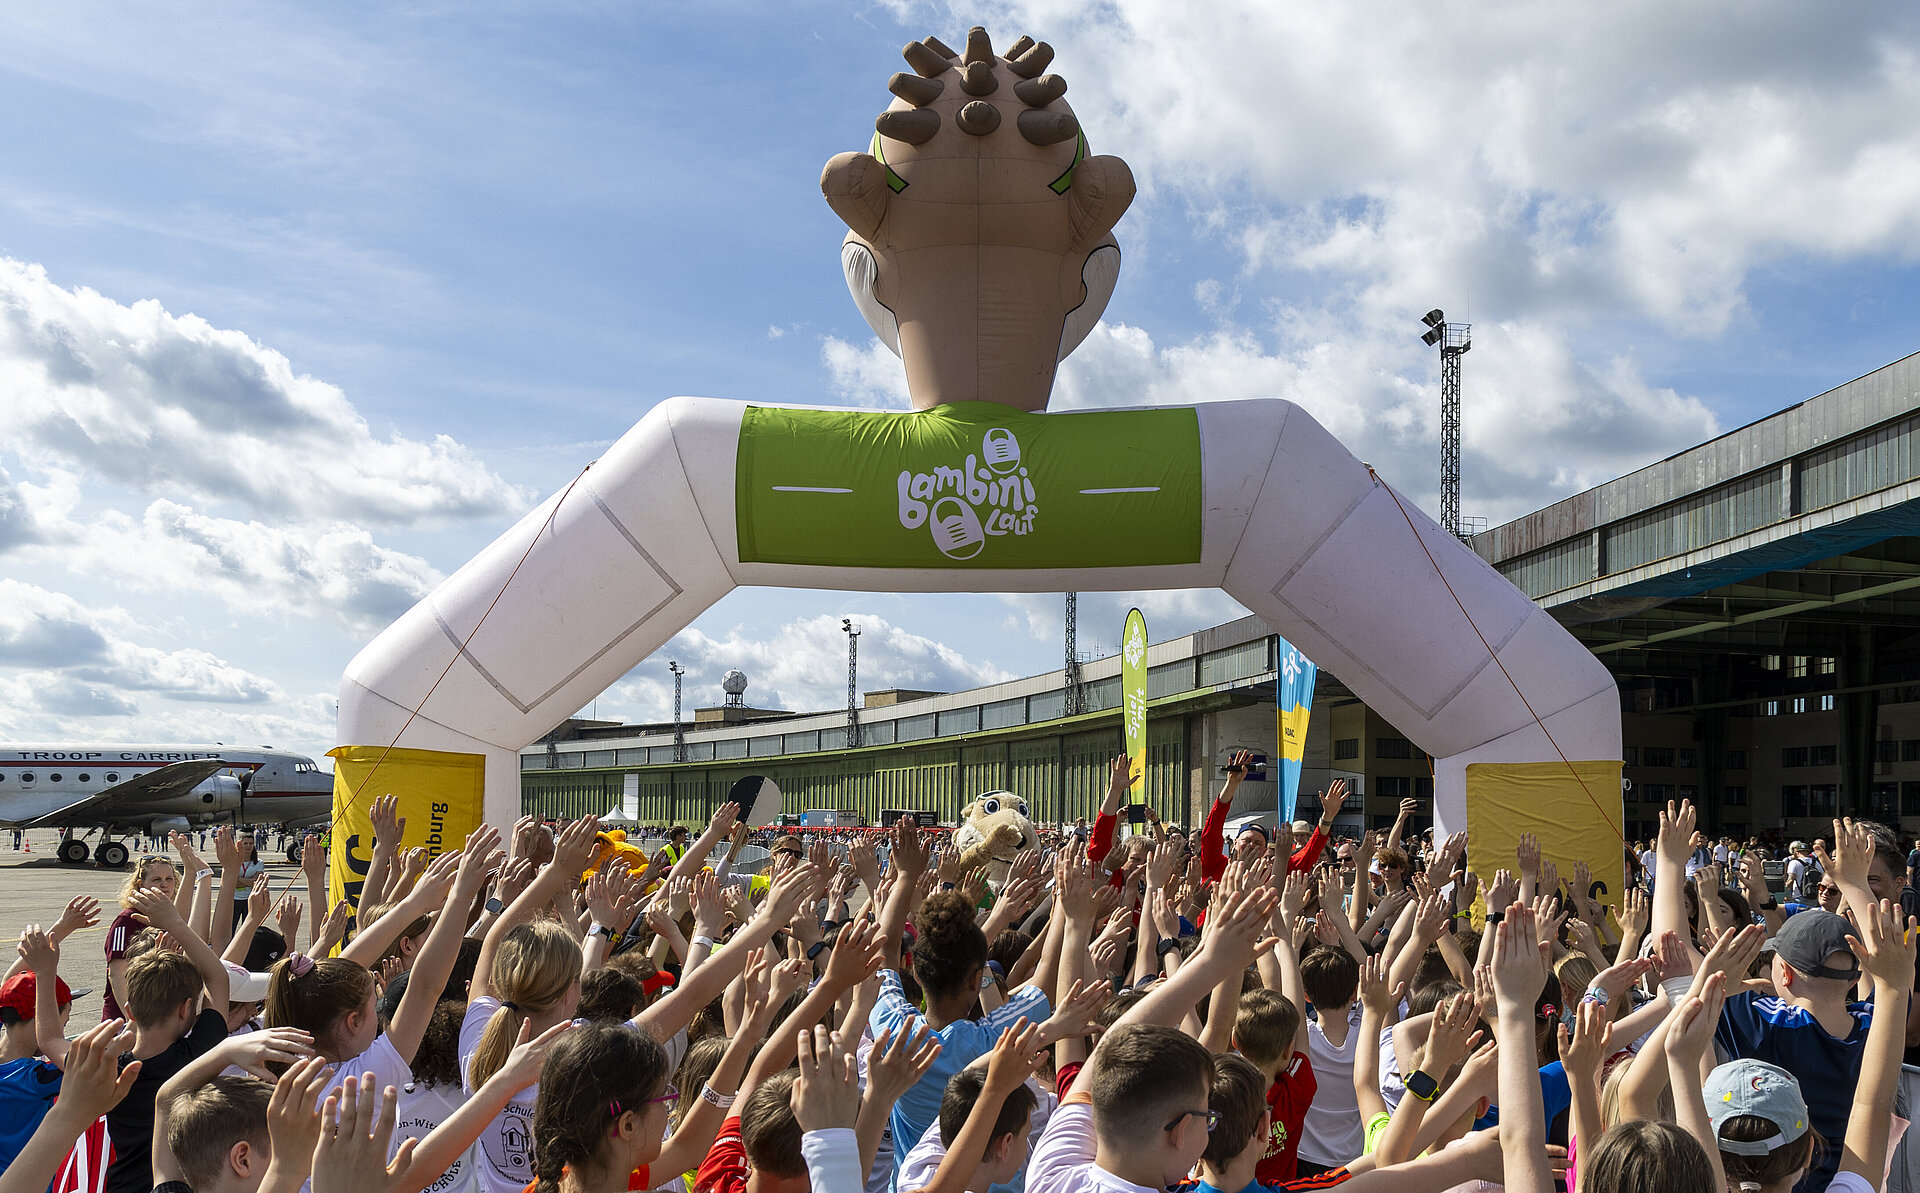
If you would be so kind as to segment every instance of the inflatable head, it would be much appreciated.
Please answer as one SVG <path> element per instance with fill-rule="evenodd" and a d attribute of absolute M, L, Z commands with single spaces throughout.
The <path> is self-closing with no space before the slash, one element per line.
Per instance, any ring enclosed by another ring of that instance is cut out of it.
<path fill-rule="evenodd" d="M 1026 802 L 1009 791 L 992 791 L 978 797 L 963 809 L 960 823 L 953 835 L 951 847 L 960 854 L 960 865 L 968 871 L 988 865 L 990 878 L 997 884 L 1005 879 L 1016 853 L 1038 846 L 1038 837 L 1029 818 Z"/>
<path fill-rule="evenodd" d="M 895 101 L 878 119 L 868 152 L 838 154 L 825 167 L 820 184 L 828 203 L 850 229 L 841 253 L 850 291 L 878 337 L 903 358 L 915 410 L 961 401 L 992 401 L 1035 412 L 1046 407 L 1056 365 L 1091 332 L 1112 293 L 1121 255 L 1110 232 L 1135 196 L 1131 170 L 1116 156 L 1091 157 L 1060 76 L 1043 73 L 1054 52 L 1024 36 L 997 57 L 984 28 L 974 26 L 960 55 L 932 36 L 902 51 L 913 72 L 896 73 L 888 83 Z"/>

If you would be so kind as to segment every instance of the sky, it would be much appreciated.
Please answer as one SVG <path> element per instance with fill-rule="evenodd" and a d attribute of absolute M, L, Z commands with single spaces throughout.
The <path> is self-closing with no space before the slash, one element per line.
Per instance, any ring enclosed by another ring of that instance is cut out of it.
<path fill-rule="evenodd" d="M 339 674 L 365 642 L 669 395 L 904 409 L 904 374 L 848 299 L 818 172 L 832 154 L 865 148 L 904 42 L 932 34 L 959 46 L 970 24 L 1047 41 L 1094 151 L 1127 159 L 1140 193 L 1116 231 L 1126 261 L 1105 318 L 1057 377 L 1053 409 L 1278 397 L 1297 402 L 1430 512 L 1438 507 L 1438 364 L 1417 320 L 1433 306 L 1474 327 L 1464 372 L 1462 513 L 1499 523 L 1780 409 L 1920 349 L 1920 9 L 1900 4 L 1277 3 L 1272 0 L 923 3 L 14 5 L 0 18 L 0 487 L 0 740 L 212 741 L 330 749 Z M 582 712 L 606 718 L 665 719 L 671 657 L 687 669 L 688 706 L 718 703 L 721 672 L 746 671 L 749 704 L 830 710 L 844 699 L 844 616 L 861 622 L 861 687 L 956 690 L 1059 666 L 1060 597 L 741 590 L 724 599 Z M 1218 591 L 1083 594 L 1081 647 L 1110 654 L 1132 603 L 1164 640 L 1243 613 Z"/>

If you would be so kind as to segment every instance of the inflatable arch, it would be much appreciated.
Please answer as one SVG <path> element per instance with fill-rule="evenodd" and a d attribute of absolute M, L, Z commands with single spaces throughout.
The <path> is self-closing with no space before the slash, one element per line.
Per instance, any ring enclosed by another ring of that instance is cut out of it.
<path fill-rule="evenodd" d="M 767 585 L 895 592 L 970 592 L 1221 588 L 1268 622 L 1436 759 L 1436 819 L 1444 830 L 1464 829 L 1467 765 L 1619 758 L 1619 702 L 1610 673 L 1550 617 L 1446 530 L 1402 500 L 1303 410 L 1282 399 L 1045 414 L 1054 367 L 1091 330 L 1111 292 L 1120 256 L 1110 232 L 1134 194 L 1130 172 L 1117 157 L 1091 157 L 1044 44 L 1022 38 L 999 57 L 976 28 L 960 55 L 931 38 L 910 45 L 868 153 L 836 156 L 821 178 L 828 202 L 850 227 L 842 258 L 857 305 L 906 365 L 914 412 L 867 412 L 683 397 L 661 402 L 568 488 L 548 498 L 376 638 L 349 665 L 340 692 L 339 741 L 484 755 L 486 819 L 504 827 L 520 813 L 519 752 L 573 714 L 737 585 Z"/>

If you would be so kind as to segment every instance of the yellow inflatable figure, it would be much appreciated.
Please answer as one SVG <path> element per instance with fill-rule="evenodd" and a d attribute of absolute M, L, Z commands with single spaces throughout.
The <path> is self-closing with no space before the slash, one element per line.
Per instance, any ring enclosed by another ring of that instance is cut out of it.
<path fill-rule="evenodd" d="M 594 876 L 602 867 L 614 863 L 622 864 L 631 872 L 644 872 L 650 863 L 643 850 L 627 841 L 625 830 L 616 829 L 599 832 L 596 836 L 595 852 L 591 861 L 582 876 L 583 881 Z"/>

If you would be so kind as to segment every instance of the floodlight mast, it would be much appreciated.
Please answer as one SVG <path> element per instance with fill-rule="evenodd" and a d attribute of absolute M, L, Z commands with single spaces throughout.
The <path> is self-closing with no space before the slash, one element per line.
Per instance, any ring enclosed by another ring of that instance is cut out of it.
<path fill-rule="evenodd" d="M 1435 308 L 1421 318 L 1428 330 L 1421 337 L 1425 344 L 1439 347 L 1441 360 L 1441 500 L 1440 523 L 1451 533 L 1465 540 L 1460 513 L 1461 356 L 1470 349 L 1470 324 L 1446 322 L 1443 309 Z"/>
<path fill-rule="evenodd" d="M 686 762 L 686 748 L 681 714 L 682 708 L 682 678 L 685 673 L 676 661 L 670 661 L 669 670 L 673 677 L 674 690 L 673 703 L 673 740 L 674 758 L 676 762 Z"/>
<path fill-rule="evenodd" d="M 860 746 L 860 728 L 858 718 L 857 693 L 857 643 L 861 630 L 848 618 L 843 618 L 843 631 L 848 637 L 847 721 L 846 726 L 846 748 L 854 748 Z"/>

